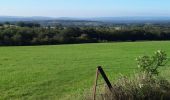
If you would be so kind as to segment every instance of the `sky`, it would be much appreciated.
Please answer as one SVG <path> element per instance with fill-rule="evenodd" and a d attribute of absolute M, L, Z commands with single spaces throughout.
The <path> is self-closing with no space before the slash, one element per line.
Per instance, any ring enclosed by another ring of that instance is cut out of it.
<path fill-rule="evenodd" d="M 0 0 L 0 16 L 38 16 L 57 17 L 112 17 L 131 16 L 170 16 L 170 0 Z"/>

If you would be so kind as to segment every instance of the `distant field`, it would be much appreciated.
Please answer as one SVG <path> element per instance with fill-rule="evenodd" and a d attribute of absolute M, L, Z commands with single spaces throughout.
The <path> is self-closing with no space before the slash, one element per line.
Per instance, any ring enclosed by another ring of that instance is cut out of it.
<path fill-rule="evenodd" d="M 153 54 L 153 52 L 159 49 L 165 50 L 170 57 L 170 41 L 158 42 L 152 42 L 133 42 L 111 43 L 88 44 L 68 45 L 45 46 L 5 47 L 0 47 L 0 99 L 7 100 L 11 99 L 12 100 L 18 99 L 21 100 L 28 100 L 26 99 L 37 100 L 61 100 L 74 98 L 74 95 L 77 94 L 81 95 L 84 89 L 90 89 L 94 82 L 95 72 L 96 66 L 101 65 L 105 68 L 110 80 L 114 80 L 120 73 L 125 74 L 129 74 L 134 72 L 136 67 L 136 63 L 135 58 L 140 55 L 147 54 Z M 170 80 L 170 74 L 168 73 L 169 69 L 163 69 L 163 74 Z"/>

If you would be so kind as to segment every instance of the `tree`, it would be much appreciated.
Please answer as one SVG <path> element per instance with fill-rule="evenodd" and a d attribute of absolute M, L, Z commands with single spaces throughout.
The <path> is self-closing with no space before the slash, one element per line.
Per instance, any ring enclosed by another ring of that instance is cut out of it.
<path fill-rule="evenodd" d="M 10 25 L 10 22 L 4 22 L 5 25 Z"/>
<path fill-rule="evenodd" d="M 160 50 L 158 50 L 158 52 L 157 50 L 153 56 L 148 56 L 144 55 L 146 56 L 141 56 L 136 59 L 138 64 L 139 69 L 142 71 L 147 73 L 151 75 L 156 75 L 154 74 L 158 75 L 159 74 L 158 70 L 161 66 L 165 66 L 167 61 L 167 55 L 164 51 Z"/>
<path fill-rule="evenodd" d="M 0 26 L 3 26 L 2 22 L 1 24 L 0 22 Z"/>
<path fill-rule="evenodd" d="M 21 34 L 17 34 L 13 35 L 12 39 L 15 46 L 16 45 L 22 45 L 22 38 Z"/>
<path fill-rule="evenodd" d="M 20 27 L 31 27 L 29 28 L 36 27 L 40 27 L 40 24 L 36 23 L 26 22 L 19 21 L 21 22 L 17 22 L 16 25 Z"/>

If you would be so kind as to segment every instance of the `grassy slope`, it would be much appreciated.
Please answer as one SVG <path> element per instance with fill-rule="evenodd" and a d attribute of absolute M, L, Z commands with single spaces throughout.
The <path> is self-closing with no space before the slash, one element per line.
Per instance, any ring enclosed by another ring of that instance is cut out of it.
<path fill-rule="evenodd" d="M 167 42 L 138 42 L 130 43 L 132 42 L 122 43 L 112 43 L 90 44 L 67 45 L 51 46 L 41 46 L 19 47 L 0 47 L 0 99 L 35 99 L 40 100 L 44 99 L 45 100 L 50 99 L 48 100 L 55 99 L 68 99 L 72 95 L 83 92 L 83 89 L 86 89 L 92 87 L 95 74 L 95 70 L 96 66 L 100 65 L 104 66 L 109 77 L 113 77 L 109 79 L 114 81 L 114 76 L 118 75 L 118 73 L 128 74 L 133 72 L 136 67 L 135 62 L 136 57 L 142 54 L 150 54 L 154 51 L 160 49 L 166 50 L 169 56 L 170 54 L 170 42 L 166 41 Z M 170 75 L 166 69 L 165 73 L 169 79 Z M 105 68 L 112 68 L 109 70 Z"/>

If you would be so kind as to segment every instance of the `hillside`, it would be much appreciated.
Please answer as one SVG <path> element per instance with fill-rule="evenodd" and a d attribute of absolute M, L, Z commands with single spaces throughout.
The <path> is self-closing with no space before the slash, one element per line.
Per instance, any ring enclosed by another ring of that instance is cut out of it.
<path fill-rule="evenodd" d="M 135 58 L 143 54 L 150 54 L 154 51 L 160 49 L 165 50 L 170 57 L 170 50 L 169 41 L 165 41 L 159 42 L 161 41 L 153 42 L 130 42 L 110 43 L 88 44 L 69 45 L 47 46 L 32 46 L 10 47 L 0 47 L 0 74 L 1 78 L 0 83 L 0 99 L 6 100 L 13 99 L 39 99 L 44 100 L 59 99 L 63 100 L 66 99 L 74 98 L 78 99 L 78 96 L 80 97 L 84 90 L 89 90 L 93 86 L 96 66 L 102 65 L 108 76 L 111 81 L 112 81 L 121 73 L 125 75 L 129 75 L 129 74 L 134 72 L 136 68 L 136 63 Z M 169 69 L 163 69 L 163 75 L 170 79 Z"/>

